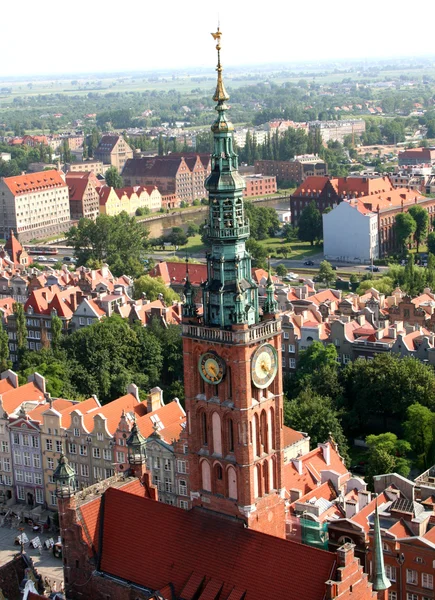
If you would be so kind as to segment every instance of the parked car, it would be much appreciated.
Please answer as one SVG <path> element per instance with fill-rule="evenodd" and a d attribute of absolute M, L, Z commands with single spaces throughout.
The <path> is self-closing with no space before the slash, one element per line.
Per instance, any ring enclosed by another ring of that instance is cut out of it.
<path fill-rule="evenodd" d="M 77 261 L 72 257 L 66 256 L 63 258 L 63 262 L 66 263 L 74 263 Z"/>
<path fill-rule="evenodd" d="M 47 257 L 43 256 L 37 256 L 36 261 L 39 262 L 47 262 Z"/>
<path fill-rule="evenodd" d="M 311 260 L 308 260 L 304 262 L 304 265 L 309 266 L 314 266 L 315 263 Z"/>
<path fill-rule="evenodd" d="M 298 279 L 298 275 L 297 274 L 293 272 L 288 272 L 290 273 L 287 273 L 286 277 L 288 277 L 290 279 Z"/>
<path fill-rule="evenodd" d="M 47 262 L 52 263 L 56 263 L 60 260 L 57 258 L 53 257 L 49 257 L 48 259 L 47 257 Z"/>
<path fill-rule="evenodd" d="M 370 265 L 366 267 L 366 270 L 373 272 L 379 272 L 379 267 Z"/>

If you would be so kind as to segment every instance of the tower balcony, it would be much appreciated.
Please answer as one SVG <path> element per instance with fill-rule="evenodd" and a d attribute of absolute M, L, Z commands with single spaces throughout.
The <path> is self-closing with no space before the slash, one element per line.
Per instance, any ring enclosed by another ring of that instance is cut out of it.
<path fill-rule="evenodd" d="M 237 239 L 243 237 L 249 237 L 249 225 L 244 225 L 236 227 L 231 227 L 217 228 L 207 227 L 205 228 L 208 238 L 214 240 L 233 239 Z"/>
<path fill-rule="evenodd" d="M 185 323 L 182 327 L 182 332 L 183 336 L 215 342 L 227 344 L 244 345 L 270 338 L 270 337 L 278 334 L 281 330 L 281 320 L 271 320 L 250 327 L 246 329 L 229 330 Z"/>

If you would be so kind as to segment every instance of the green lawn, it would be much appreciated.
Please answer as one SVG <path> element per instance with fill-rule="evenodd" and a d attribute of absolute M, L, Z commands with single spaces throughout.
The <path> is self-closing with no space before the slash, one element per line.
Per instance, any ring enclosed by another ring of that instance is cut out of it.
<path fill-rule="evenodd" d="M 317 255 L 323 251 L 323 245 L 317 245 L 311 246 L 309 242 L 304 242 L 296 241 L 288 243 L 284 238 L 273 238 L 268 238 L 264 240 L 260 240 L 259 243 L 267 249 L 271 256 L 278 258 L 284 258 L 284 256 L 278 251 L 284 246 L 291 247 L 291 252 L 285 258 L 288 259 L 301 259 Z"/>

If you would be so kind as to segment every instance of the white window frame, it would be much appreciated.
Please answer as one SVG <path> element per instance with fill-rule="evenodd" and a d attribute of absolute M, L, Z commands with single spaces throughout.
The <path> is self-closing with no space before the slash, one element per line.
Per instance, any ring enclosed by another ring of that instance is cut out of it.
<path fill-rule="evenodd" d="M 428 573 L 422 573 L 422 588 L 429 589 L 433 590 L 433 575 Z"/>
<path fill-rule="evenodd" d="M 93 447 L 93 458 L 98 459 L 102 458 L 101 457 L 101 451 L 99 447 Z"/>
<path fill-rule="evenodd" d="M 187 481 L 185 480 L 179 480 L 178 484 L 179 490 L 179 495 L 183 496 L 187 496 Z"/>
<path fill-rule="evenodd" d="M 35 491 L 35 499 L 38 504 L 43 504 L 44 502 L 44 496 L 43 489 L 39 488 L 36 488 Z"/>
<path fill-rule="evenodd" d="M 182 474 L 186 474 L 187 472 L 187 461 L 182 460 L 178 459 L 177 462 L 177 472 Z"/>
<path fill-rule="evenodd" d="M 25 498 L 25 491 L 23 486 L 17 486 L 17 498 L 20 500 L 24 500 Z"/>
<path fill-rule="evenodd" d="M 418 585 L 418 573 L 416 570 L 410 569 L 406 569 L 406 583 L 414 585 Z"/>

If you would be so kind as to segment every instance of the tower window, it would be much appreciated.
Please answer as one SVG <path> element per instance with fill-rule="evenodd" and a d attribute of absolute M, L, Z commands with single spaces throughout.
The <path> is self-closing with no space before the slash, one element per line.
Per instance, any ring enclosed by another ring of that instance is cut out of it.
<path fill-rule="evenodd" d="M 218 480 L 222 480 L 223 478 L 223 471 L 221 466 L 219 465 L 217 465 L 216 468 L 216 479 Z"/>
<path fill-rule="evenodd" d="M 228 446 L 229 452 L 234 452 L 234 440 L 233 423 L 232 419 L 228 419 Z"/>
<path fill-rule="evenodd" d="M 207 445 L 208 444 L 207 425 L 207 416 L 205 412 L 202 412 L 201 416 L 202 424 L 202 441 L 203 445 Z"/>

